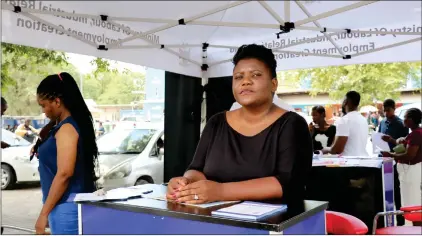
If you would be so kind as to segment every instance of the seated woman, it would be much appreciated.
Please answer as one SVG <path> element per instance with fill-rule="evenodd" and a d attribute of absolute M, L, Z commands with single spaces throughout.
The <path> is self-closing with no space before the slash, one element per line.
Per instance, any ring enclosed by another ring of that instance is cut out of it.
<path fill-rule="evenodd" d="M 384 157 L 392 157 L 398 162 L 397 169 L 400 182 L 400 191 L 402 206 L 421 206 L 422 186 L 422 182 L 421 178 L 422 172 L 422 129 L 420 126 L 422 119 L 422 111 L 416 108 L 411 108 L 405 113 L 404 120 L 404 125 L 412 131 L 406 138 L 401 138 L 394 140 L 391 136 L 387 136 L 387 141 L 396 145 L 399 144 L 404 144 L 405 148 L 406 148 L 404 152 L 397 153 L 387 152 L 382 152 Z M 413 225 L 418 226 L 422 226 L 422 222 L 413 222 Z"/>
<path fill-rule="evenodd" d="M 204 129 L 192 162 L 182 177 L 172 178 L 168 185 L 167 198 L 172 201 L 196 204 L 218 201 L 241 200 L 257 200 L 282 199 L 286 201 L 297 199 L 304 199 L 306 180 L 312 166 L 312 142 L 306 122 L 301 116 L 294 112 L 288 112 L 273 104 L 273 96 L 277 89 L 278 83 L 276 77 L 276 62 L 273 52 L 265 47 L 253 44 L 240 47 L 233 59 L 234 66 L 232 88 L 235 99 L 242 107 L 232 111 L 219 113 L 210 118 Z"/>
<path fill-rule="evenodd" d="M 312 116 L 313 122 L 309 126 L 309 127 L 313 141 L 313 145 L 314 151 L 318 151 L 331 146 L 334 140 L 336 132 L 336 127 L 327 123 L 325 119 L 326 115 L 325 108 L 322 106 L 316 106 L 312 108 Z"/>

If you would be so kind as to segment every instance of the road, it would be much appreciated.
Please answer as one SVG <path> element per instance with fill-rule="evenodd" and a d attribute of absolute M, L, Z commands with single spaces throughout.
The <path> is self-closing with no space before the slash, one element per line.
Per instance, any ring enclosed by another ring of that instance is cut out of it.
<path fill-rule="evenodd" d="M 20 227 L 29 229 L 33 230 L 35 223 L 40 212 L 42 207 L 42 196 L 40 186 L 39 184 L 22 184 L 17 186 L 12 190 L 2 190 L 1 196 L 2 208 L 2 225 L 8 225 Z M 3 234 L 30 234 L 29 232 L 25 232 L 5 228 Z"/>

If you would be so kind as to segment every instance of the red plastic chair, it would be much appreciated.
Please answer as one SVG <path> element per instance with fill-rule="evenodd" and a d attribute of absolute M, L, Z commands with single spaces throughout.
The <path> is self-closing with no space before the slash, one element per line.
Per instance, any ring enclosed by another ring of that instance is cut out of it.
<path fill-rule="evenodd" d="M 343 213 L 330 211 L 326 211 L 326 229 L 328 234 L 341 235 L 363 235 L 368 232 L 368 228 L 364 222 L 354 216 Z"/>
<path fill-rule="evenodd" d="M 387 227 L 376 229 L 377 221 L 380 216 L 397 215 L 403 215 L 405 219 L 414 222 L 422 222 L 422 206 L 409 206 L 407 207 L 400 207 L 400 211 L 382 212 L 377 214 L 374 219 L 374 224 L 372 232 L 373 234 L 384 235 L 422 235 L 422 226 L 397 226 Z"/>

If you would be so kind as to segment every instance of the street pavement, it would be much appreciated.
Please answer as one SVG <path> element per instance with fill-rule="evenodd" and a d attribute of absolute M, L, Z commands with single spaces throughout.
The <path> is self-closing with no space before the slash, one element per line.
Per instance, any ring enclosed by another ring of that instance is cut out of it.
<path fill-rule="evenodd" d="M 7 225 L 34 230 L 34 226 L 42 207 L 42 196 L 40 187 L 39 183 L 37 184 L 21 184 L 17 186 L 12 190 L 2 190 L 1 195 L 2 208 L 2 212 L 1 225 Z M 31 233 L 18 230 L 14 230 L 5 228 L 3 234 L 31 234 Z"/>

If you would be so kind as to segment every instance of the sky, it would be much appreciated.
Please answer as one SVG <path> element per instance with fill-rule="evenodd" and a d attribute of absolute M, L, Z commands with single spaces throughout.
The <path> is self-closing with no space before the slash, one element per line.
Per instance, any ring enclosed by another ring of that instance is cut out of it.
<path fill-rule="evenodd" d="M 76 67 L 81 73 L 86 74 L 92 72 L 95 68 L 95 66 L 93 66 L 89 63 L 96 57 L 72 53 L 66 53 L 69 59 L 68 61 Z M 113 68 L 115 67 L 116 68 L 120 71 L 122 71 L 126 68 L 134 72 L 145 72 L 145 67 L 128 63 L 122 62 L 118 62 L 114 63 L 114 61 L 110 60 Z"/>

